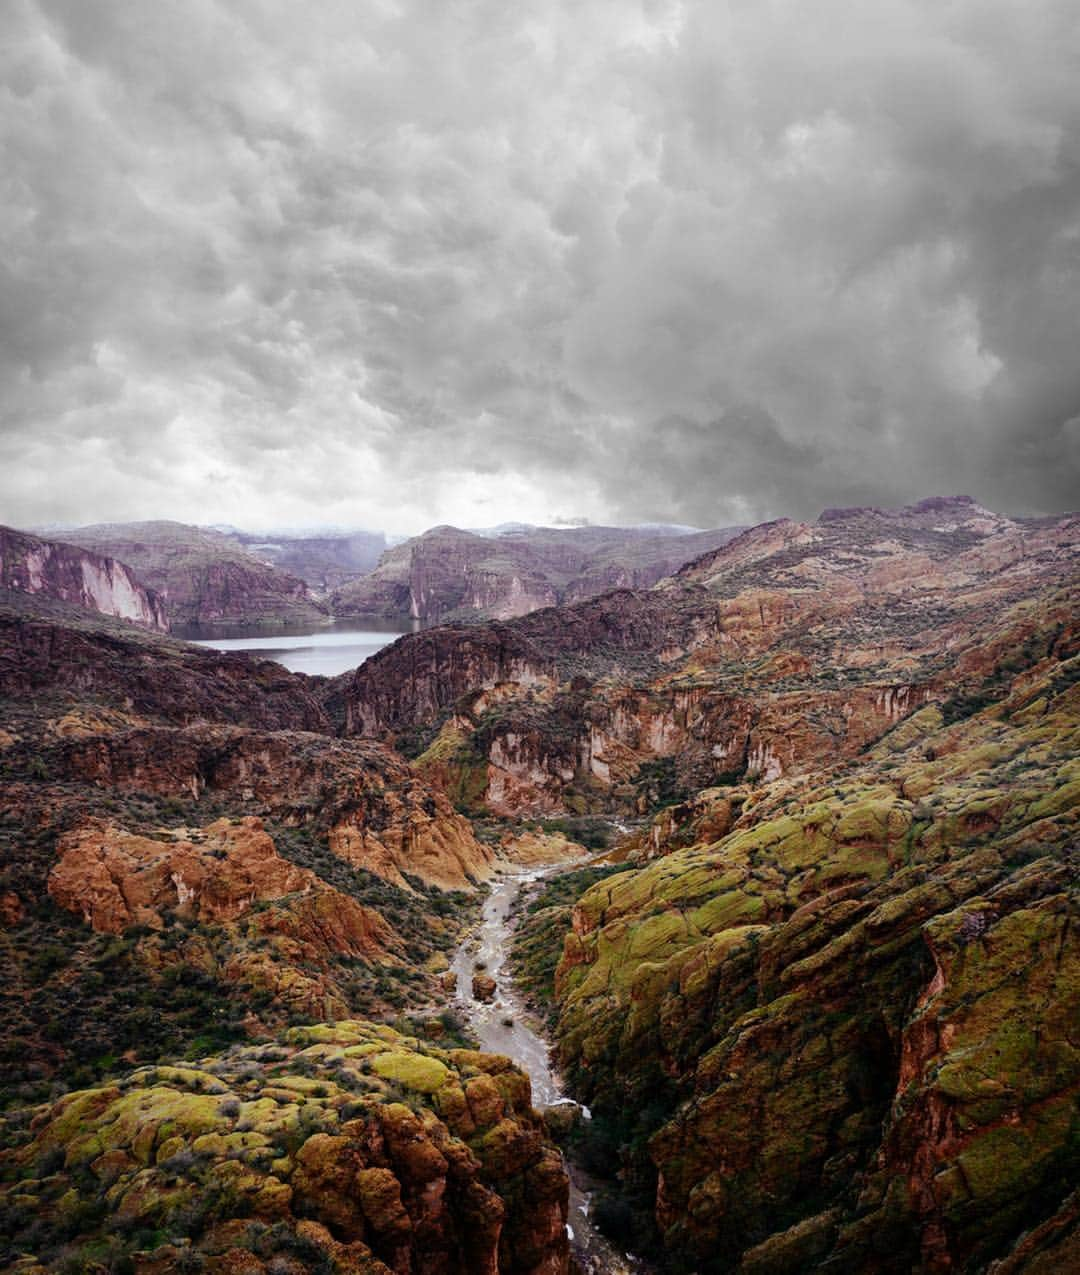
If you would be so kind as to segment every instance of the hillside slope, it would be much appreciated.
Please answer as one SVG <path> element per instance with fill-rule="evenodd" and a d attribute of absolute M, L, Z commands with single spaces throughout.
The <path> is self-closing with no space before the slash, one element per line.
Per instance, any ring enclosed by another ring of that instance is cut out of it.
<path fill-rule="evenodd" d="M 752 529 L 649 591 L 621 591 L 498 624 L 439 627 L 400 639 L 338 682 L 349 733 L 397 739 L 423 768 L 472 793 L 475 804 L 503 814 L 646 810 L 658 783 L 675 794 L 754 774 L 771 780 L 839 755 L 853 757 L 919 707 L 983 695 L 1002 658 L 1022 668 L 1058 645 L 1075 626 L 1080 569 L 1080 517 L 1024 522 L 991 515 L 963 498 L 900 509 L 826 514 L 816 525 L 783 521 Z"/>
<path fill-rule="evenodd" d="M 143 1062 L 250 1038 L 294 1021 L 393 1012 L 433 1001 L 448 951 L 474 911 L 474 888 L 490 875 L 492 854 L 447 799 L 380 743 L 338 739 L 318 696 L 323 684 L 266 661 L 198 649 L 116 624 L 105 629 L 58 614 L 33 618 L 8 607 L 0 612 L 0 1007 L 5 1026 L 0 1073 L 9 1100 L 48 1092 L 52 1083 L 86 1083 L 115 1067 L 122 1056 Z"/>
<path fill-rule="evenodd" d="M 569 1275 L 567 1175 L 531 1104 L 529 1080 L 504 1058 L 439 1046 L 370 1022 L 347 1020 L 293 1029 L 268 1042 L 195 1059 L 185 1066 L 143 1067 L 101 1086 L 67 1095 L 39 1112 L 32 1126 L 5 1129 L 9 1149 L 0 1153 L 6 1186 L 0 1190 L 6 1225 L 0 1243 L 0 1263 L 29 1275 L 61 1270 L 155 1273 L 199 1271 L 207 1275 L 423 1272 L 433 1275 Z"/>
<path fill-rule="evenodd" d="M 1076 1207 L 1068 1198 L 1080 1166 L 1076 1121 L 1080 1074 L 1080 968 L 1077 833 L 1080 826 L 1080 657 L 1060 653 L 1005 675 L 984 707 L 921 708 L 856 761 L 821 765 L 794 778 L 706 791 L 659 817 L 624 870 L 592 887 L 576 904 L 556 978 L 558 1056 L 576 1092 L 593 1106 L 597 1133 L 621 1149 L 629 1238 L 646 1243 L 655 1226 L 662 1250 L 693 1269 L 710 1272 L 981 1271 L 1021 1243 L 1007 1271 L 1066 1270 L 1075 1254 Z"/>

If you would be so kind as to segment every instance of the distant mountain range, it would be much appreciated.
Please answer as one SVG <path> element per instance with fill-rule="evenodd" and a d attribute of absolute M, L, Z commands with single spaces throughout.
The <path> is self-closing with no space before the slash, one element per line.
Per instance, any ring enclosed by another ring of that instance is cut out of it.
<path fill-rule="evenodd" d="M 157 594 L 174 629 L 223 626 L 316 624 L 339 616 L 434 622 L 447 618 L 508 618 L 551 605 L 590 597 L 614 587 L 648 587 L 693 559 L 726 543 L 741 527 L 705 531 L 678 525 L 540 527 L 516 522 L 467 531 L 443 525 L 398 543 L 381 531 L 326 528 L 291 528 L 253 532 L 230 526 L 203 527 L 165 520 L 37 529 L 49 542 L 73 545 L 125 565 L 139 583 Z"/>
<path fill-rule="evenodd" d="M 484 532 L 470 532 L 447 526 L 437 527 L 386 552 L 375 571 L 334 591 L 328 603 L 336 615 L 367 614 L 408 617 L 428 622 L 473 616 L 503 619 L 526 614 L 547 606 L 584 599 L 618 587 L 647 588 L 701 554 L 721 547 L 741 531 L 739 527 L 699 531 L 664 526 L 544 528 L 513 525 Z"/>

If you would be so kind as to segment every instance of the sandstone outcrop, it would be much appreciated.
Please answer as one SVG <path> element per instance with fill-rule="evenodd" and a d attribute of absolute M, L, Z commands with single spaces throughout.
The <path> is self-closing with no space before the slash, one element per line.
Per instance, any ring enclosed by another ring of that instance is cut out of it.
<path fill-rule="evenodd" d="M 227 794 L 297 824 L 311 824 L 341 860 L 407 889 L 409 877 L 444 890 L 470 890 L 493 871 L 493 852 L 476 839 L 468 822 L 452 808 L 445 794 L 428 786 L 402 760 L 381 746 L 364 740 L 337 740 L 321 735 L 296 732 L 263 733 L 234 728 L 192 727 L 181 730 L 146 728 L 70 741 L 59 751 L 54 764 L 57 773 L 112 788 L 174 796 Z"/>
<path fill-rule="evenodd" d="M 499 845 L 499 856 L 511 862 L 528 867 L 570 864 L 575 860 L 587 857 L 588 851 L 584 846 L 559 832 L 546 833 L 537 829 L 526 828 L 520 831 L 505 833 Z"/>
<path fill-rule="evenodd" d="M 138 1060 L 181 1054 L 197 1039 L 207 1048 L 261 1035 L 290 1020 L 400 1013 L 444 1000 L 437 976 L 474 906 L 464 894 L 490 873 L 493 856 L 447 799 L 382 744 L 335 738 L 312 681 L 275 665 L 191 648 L 50 604 L 46 620 L 9 605 L 0 615 L 0 719 L 6 743 L 0 762 L 0 885 L 6 941 L 0 956 L 0 1016 L 6 1021 L 0 1075 L 12 1100 L 27 1100 L 58 1083 L 86 1085 L 123 1055 Z"/>
<path fill-rule="evenodd" d="M 3 1156 L 8 1219 L 1 1260 L 9 1264 L 25 1253 L 47 1264 L 67 1253 L 90 1263 L 103 1253 L 142 1274 L 198 1269 L 214 1275 L 320 1269 L 368 1273 L 421 1271 L 439 1275 L 568 1275 L 568 1177 L 531 1104 L 529 1080 L 504 1058 L 460 1050 L 442 1050 L 383 1026 L 344 1020 L 335 1024 L 296 1028 L 279 1040 L 180 1066 L 145 1067 L 100 1088 L 74 1092 L 38 1112 L 30 1129 Z"/>
<path fill-rule="evenodd" d="M 48 892 L 59 905 L 80 915 L 97 932 L 119 934 L 137 925 L 162 930 L 170 913 L 203 923 L 231 923 L 252 910 L 254 905 L 293 897 L 302 914 L 312 914 L 310 895 L 329 895 L 320 911 L 335 917 L 343 945 L 337 950 L 352 955 L 369 955 L 385 950 L 394 936 L 381 917 L 328 887 L 311 871 L 298 867 L 281 858 L 258 818 L 248 817 L 239 820 L 223 819 L 197 830 L 181 829 L 162 839 L 141 836 L 116 826 L 93 824 L 65 834 L 58 843 L 58 860 L 49 877 Z"/>
<path fill-rule="evenodd" d="M 155 630 L 165 631 L 169 627 L 164 600 L 141 580 L 131 568 L 107 553 L 43 539 L 5 527 L 0 527 L 0 588 L 53 599 Z"/>
<path fill-rule="evenodd" d="M 266 991 L 290 1011 L 319 1016 L 329 1004 L 339 1013 L 349 1012 L 348 996 L 342 991 L 337 963 L 341 959 L 402 962 L 402 941 L 380 913 L 326 884 L 314 873 L 282 858 L 258 818 L 222 819 L 203 828 L 162 831 L 152 838 L 96 821 L 63 835 L 57 847 L 58 859 L 48 877 L 48 893 L 59 906 L 83 919 L 96 932 L 118 936 L 145 929 L 161 933 L 178 923 L 191 935 L 177 947 L 144 943 L 141 950 L 148 970 L 162 969 L 193 958 L 220 971 L 230 981 Z"/>

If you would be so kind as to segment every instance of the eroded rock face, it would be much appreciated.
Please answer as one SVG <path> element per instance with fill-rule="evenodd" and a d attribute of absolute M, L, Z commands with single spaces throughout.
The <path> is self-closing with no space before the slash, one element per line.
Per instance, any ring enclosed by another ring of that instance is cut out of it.
<path fill-rule="evenodd" d="M 684 535 L 660 528 L 525 528 L 487 537 L 444 525 L 387 551 L 371 574 L 336 591 L 330 602 L 336 615 L 373 614 L 433 621 L 473 611 L 501 621 L 559 603 L 584 599 L 614 588 L 647 588 L 692 559 L 730 540 L 741 528 L 727 528 Z"/>
<path fill-rule="evenodd" d="M 585 847 L 561 833 L 545 833 L 539 830 L 527 829 L 517 832 L 507 832 L 500 843 L 499 852 L 501 857 L 513 863 L 530 867 L 534 866 L 571 864 L 575 859 L 587 858 L 588 852 Z"/>
<path fill-rule="evenodd" d="M 670 768 L 667 787 L 678 794 L 743 777 L 769 780 L 805 772 L 839 755 L 852 758 L 918 709 L 975 695 L 1004 668 L 1075 644 L 1080 518 L 1025 522 L 1003 518 L 960 498 L 897 510 L 830 511 L 816 525 L 783 521 L 754 528 L 685 568 L 649 593 L 620 591 L 574 606 L 557 606 L 502 624 L 438 628 L 402 639 L 338 682 L 347 733 L 407 739 L 419 723 L 440 731 L 417 759 L 417 766 L 472 807 L 514 814 L 646 809 L 655 798 L 658 762 Z"/>
<path fill-rule="evenodd" d="M 36 537 L 0 526 L 0 588 L 56 599 L 108 616 L 130 621 L 143 627 L 164 631 L 169 628 L 163 599 L 138 578 L 130 567 L 108 555 Z"/>
<path fill-rule="evenodd" d="M 453 810 L 444 792 L 431 788 L 400 759 L 380 745 L 298 732 L 264 733 L 232 728 L 193 727 L 182 730 L 147 728 L 69 741 L 57 759 L 57 769 L 80 779 L 120 789 L 175 795 L 231 794 L 296 823 L 313 824 L 339 858 L 407 889 L 409 877 L 444 890 L 471 890 L 493 872 L 492 851 L 476 839 L 468 822 Z"/>
<path fill-rule="evenodd" d="M 263 1033 L 289 1021 L 403 1012 L 440 995 L 436 977 L 471 909 L 467 899 L 428 896 L 424 886 L 470 890 L 489 873 L 492 851 L 478 843 L 466 821 L 397 755 L 371 741 L 335 739 L 309 680 L 269 663 L 196 651 L 156 635 L 138 634 L 51 606 L 47 622 L 8 602 L 0 621 L 0 719 L 6 732 L 0 800 L 0 857 L 4 859 L 3 923 L 13 934 L 4 954 L 0 1015 L 7 1026 L 0 1074 L 10 1091 L 34 1095 L 55 1082 L 83 1084 L 116 1054 L 136 1059 L 183 1053 L 197 1036 L 224 1041 Z"/>
<path fill-rule="evenodd" d="M 317 621 L 326 614 L 313 599 L 305 581 L 251 555 L 221 532 L 168 521 L 154 521 L 141 523 L 105 524 L 83 527 L 64 533 L 65 542 L 109 555 L 123 563 L 158 593 L 174 626 L 264 622 L 276 624 Z"/>
<path fill-rule="evenodd" d="M 1047 661 L 1000 684 L 996 701 L 950 725 L 931 707 L 903 720 L 858 765 L 710 792 L 664 814 L 640 843 L 641 861 L 593 886 L 578 902 L 557 976 L 559 1061 L 574 1089 L 601 1119 L 621 1120 L 619 1141 L 648 1146 L 648 1158 L 627 1165 L 627 1180 L 651 1183 L 649 1205 L 666 1246 L 686 1262 L 739 1271 L 873 1270 L 883 1272 L 975 1270 L 1006 1254 L 1024 1230 L 1046 1229 L 1033 1254 L 1058 1244 L 1057 1216 L 1077 1161 L 1071 1123 L 1080 1076 L 1080 1052 L 1071 1029 L 1080 1001 L 1075 845 L 1080 809 L 1075 743 L 1080 707 L 1077 658 Z"/>
<path fill-rule="evenodd" d="M 57 847 L 58 861 L 49 876 L 48 892 L 60 906 L 78 914 L 97 932 L 119 934 L 135 925 L 160 929 L 171 912 L 202 923 L 235 921 L 257 904 L 296 895 L 331 894 L 331 910 L 341 917 L 340 934 L 349 936 L 347 948 L 362 956 L 383 949 L 376 936 L 391 934 L 379 917 L 327 887 L 314 874 L 281 858 L 257 817 L 220 820 L 198 830 L 183 829 L 160 839 L 133 834 L 115 825 L 91 824 L 63 836 Z"/>
<path fill-rule="evenodd" d="M 326 884 L 316 875 L 281 858 L 258 818 L 222 819 L 201 829 L 182 829 L 150 838 L 96 821 L 62 837 L 58 846 L 59 859 L 48 878 L 48 893 L 58 905 L 79 916 L 97 932 L 121 936 L 142 927 L 159 932 L 178 925 L 182 940 L 166 948 L 146 942 L 142 959 L 151 974 L 189 963 L 219 971 L 228 982 L 266 993 L 278 1010 L 314 1016 L 348 1012 L 348 997 L 341 985 L 341 960 L 401 962 L 402 941 L 380 913 Z"/>
<path fill-rule="evenodd" d="M 5 1192 L 21 1199 L 13 1242 L 50 1262 L 61 1247 L 50 1240 L 50 1221 L 104 1192 L 110 1218 L 122 1219 L 126 1230 L 160 1231 L 154 1244 L 136 1244 L 135 1270 L 148 1273 L 198 1267 L 215 1275 L 293 1269 L 290 1262 L 356 1272 L 430 1272 L 434 1275 L 568 1275 L 567 1175 L 531 1106 L 529 1080 L 504 1058 L 459 1050 L 446 1051 L 371 1023 L 344 1021 L 292 1030 L 279 1041 L 181 1067 L 143 1068 L 116 1084 L 73 1093 L 39 1112 L 28 1142 L 1 1155 L 22 1180 Z M 102 1240 L 109 1221 L 89 1208 L 69 1230 L 83 1245 Z M 167 1237 L 187 1236 L 183 1250 Z"/>
<path fill-rule="evenodd" d="M 270 661 L 253 661 L 242 656 L 206 650 L 150 636 L 77 628 L 58 622 L 0 613 L 0 695 L 23 703 L 45 695 L 68 698 L 76 705 L 88 699 L 104 700 L 138 716 L 172 724 L 195 722 L 241 723 L 251 728 L 330 731 L 331 723 L 309 680 Z"/>

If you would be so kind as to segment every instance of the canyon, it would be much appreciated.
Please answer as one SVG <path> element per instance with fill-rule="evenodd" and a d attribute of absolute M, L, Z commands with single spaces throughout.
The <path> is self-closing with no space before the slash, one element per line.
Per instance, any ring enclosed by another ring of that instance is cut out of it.
<path fill-rule="evenodd" d="M 12 586 L 0 596 L 0 903 L 5 1244 L 0 1263 L 35 1274 L 65 1260 L 140 1271 L 478 1271 L 570 1275 L 571 1186 L 557 1143 L 601 1175 L 591 1215 L 620 1253 L 630 1249 L 662 1271 L 1047 1274 L 1077 1261 L 1080 954 L 1077 950 L 1080 517 L 1012 519 L 952 496 L 893 510 L 847 509 L 740 530 L 683 562 L 589 597 L 551 596 L 519 574 L 529 613 L 443 624 L 404 637 L 340 678 L 303 677 L 268 661 L 200 649 L 86 608 L 84 596 Z M 592 1117 L 535 1110 L 555 1091 L 510 1060 L 531 1011 L 549 1027 L 560 1084 Z M 511 927 L 494 970 L 479 969 L 467 943 L 483 907 Z M 495 975 L 491 1009 L 462 1018 L 474 981 Z M 536 887 L 508 920 L 506 874 L 524 874 Z M 434 574 L 424 595 L 434 614 L 461 606 Z"/>
<path fill-rule="evenodd" d="M 236 627 L 317 628 L 336 617 L 435 623 L 448 616 L 502 618 L 526 614 L 539 608 L 595 595 L 613 587 L 647 588 L 702 553 L 726 543 L 741 527 L 706 531 L 662 526 L 549 528 L 517 526 L 474 532 L 441 526 L 388 548 L 384 533 L 296 531 L 257 534 L 236 528 L 203 527 L 164 520 L 49 529 L 51 540 L 111 559 L 122 566 L 131 587 L 153 592 L 168 624 L 189 637 Z M 63 598 L 136 619 L 131 602 L 97 607 L 87 590 L 76 598 L 67 585 Z M 9 573 L 6 587 L 21 588 L 23 575 Z M 57 547 L 49 552 L 58 563 L 64 554 Z"/>
<path fill-rule="evenodd" d="M 432 622 L 475 615 L 502 620 L 561 603 L 580 600 L 619 587 L 647 588 L 691 560 L 731 539 L 741 528 L 698 531 L 656 527 L 511 528 L 493 533 L 476 533 L 442 525 L 385 552 L 375 570 L 335 591 L 328 600 L 335 615 L 367 614 Z"/>

